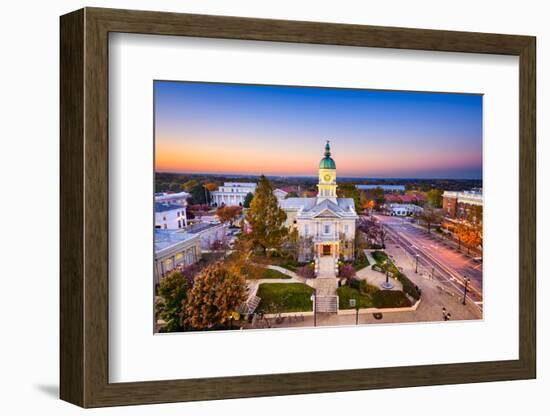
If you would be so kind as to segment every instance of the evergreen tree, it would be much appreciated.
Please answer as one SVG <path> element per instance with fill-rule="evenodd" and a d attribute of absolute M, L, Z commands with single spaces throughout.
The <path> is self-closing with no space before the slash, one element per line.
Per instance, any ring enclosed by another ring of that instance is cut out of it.
<path fill-rule="evenodd" d="M 243 202 L 243 207 L 245 208 L 249 208 L 252 200 L 253 199 L 253 195 L 250 191 L 245 197 L 244 201 Z"/>
<path fill-rule="evenodd" d="M 250 226 L 251 230 L 247 237 L 251 240 L 254 246 L 262 249 L 264 253 L 271 254 L 271 250 L 275 250 L 279 249 L 285 238 L 288 232 L 287 228 L 283 225 L 286 219 L 286 213 L 279 207 L 277 199 L 273 193 L 273 186 L 263 174 L 259 181 L 249 209 L 246 214 L 246 219 Z"/>

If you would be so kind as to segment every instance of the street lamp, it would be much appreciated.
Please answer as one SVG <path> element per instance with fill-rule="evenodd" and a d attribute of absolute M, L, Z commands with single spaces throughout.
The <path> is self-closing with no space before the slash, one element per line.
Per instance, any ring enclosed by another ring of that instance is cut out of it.
<path fill-rule="evenodd" d="M 388 290 L 393 288 L 393 284 L 390 282 L 389 281 L 389 275 L 388 264 L 388 260 L 385 260 L 383 263 L 385 269 L 386 275 L 386 279 L 384 283 L 382 283 L 381 287 L 384 289 Z"/>
<path fill-rule="evenodd" d="M 468 284 L 470 280 L 471 279 L 465 276 L 464 277 L 464 293 L 462 305 L 466 305 L 466 297 L 468 288 Z"/>
<path fill-rule="evenodd" d="M 313 307 L 314 327 L 316 327 L 316 309 L 315 294 L 312 294 L 310 298 L 313 304 Z"/>
<path fill-rule="evenodd" d="M 359 304 L 355 298 L 351 298 L 350 300 L 349 298 L 349 304 L 351 308 L 355 308 L 356 310 L 356 325 L 358 325 L 358 318 Z"/>
<path fill-rule="evenodd" d="M 417 253 L 415 254 L 416 260 L 415 273 L 418 273 L 418 264 L 419 254 Z"/>

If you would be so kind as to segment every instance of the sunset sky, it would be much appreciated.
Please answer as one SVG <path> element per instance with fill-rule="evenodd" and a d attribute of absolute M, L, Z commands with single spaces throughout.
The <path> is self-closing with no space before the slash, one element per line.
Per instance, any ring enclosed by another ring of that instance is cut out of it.
<path fill-rule="evenodd" d="M 326 140 L 330 140 L 338 176 L 347 177 L 480 179 L 482 175 L 482 95 L 408 92 L 345 89 L 155 81 L 155 128 L 156 172 L 251 174 L 298 176 L 316 176 Z"/>

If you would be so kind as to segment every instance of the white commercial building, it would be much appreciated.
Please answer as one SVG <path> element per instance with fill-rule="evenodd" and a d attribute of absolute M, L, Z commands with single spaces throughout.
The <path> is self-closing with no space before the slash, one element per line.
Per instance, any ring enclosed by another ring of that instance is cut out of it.
<path fill-rule="evenodd" d="M 408 204 L 392 203 L 386 205 L 386 209 L 391 216 L 405 216 L 416 215 L 421 214 L 423 210 L 422 207 L 412 204 Z"/>
<path fill-rule="evenodd" d="M 284 200 L 287 196 L 288 194 L 289 193 L 281 189 L 275 189 L 273 192 L 279 203 L 280 204 L 282 200 Z"/>
<path fill-rule="evenodd" d="M 225 182 L 224 185 L 219 187 L 218 190 L 211 192 L 212 198 L 212 204 L 216 206 L 243 206 L 245 199 L 248 193 L 254 194 L 257 185 L 256 183 L 234 182 Z"/>
<path fill-rule="evenodd" d="M 174 230 L 181 229 L 187 226 L 187 221 L 186 206 L 179 204 L 175 204 L 155 202 L 155 228 L 166 230 Z"/>
<path fill-rule="evenodd" d="M 157 285 L 161 278 L 171 271 L 180 268 L 185 268 L 198 261 L 201 255 L 201 251 L 200 236 L 182 231 L 172 230 L 162 230 L 156 229 L 154 232 L 154 280 Z"/>
<path fill-rule="evenodd" d="M 155 195 L 155 202 L 172 204 L 176 204 L 186 206 L 187 204 L 187 200 L 190 196 L 190 194 L 186 192 L 180 192 L 176 193 L 160 193 Z"/>
<path fill-rule="evenodd" d="M 187 227 L 186 231 L 190 234 L 199 236 L 200 240 L 201 249 L 206 250 L 210 250 L 214 244 L 214 243 L 219 242 L 225 244 L 228 242 L 227 234 L 228 226 L 226 223 L 220 223 L 219 221 L 216 223 L 209 223 L 205 222 L 199 223 L 194 224 Z"/>

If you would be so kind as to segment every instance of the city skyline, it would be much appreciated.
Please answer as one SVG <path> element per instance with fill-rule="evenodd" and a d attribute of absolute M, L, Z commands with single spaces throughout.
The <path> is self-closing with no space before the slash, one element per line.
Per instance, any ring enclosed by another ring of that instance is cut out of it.
<path fill-rule="evenodd" d="M 482 95 L 441 93 L 253 85 L 155 81 L 155 172 L 228 175 L 315 176 L 314 168 L 325 141 L 329 139 L 339 170 L 339 177 L 372 178 L 459 179 L 482 179 Z"/>

